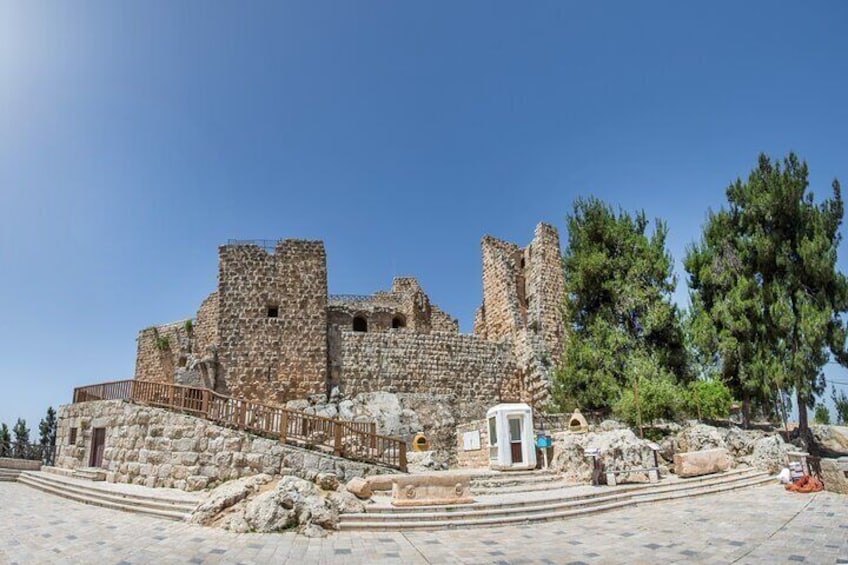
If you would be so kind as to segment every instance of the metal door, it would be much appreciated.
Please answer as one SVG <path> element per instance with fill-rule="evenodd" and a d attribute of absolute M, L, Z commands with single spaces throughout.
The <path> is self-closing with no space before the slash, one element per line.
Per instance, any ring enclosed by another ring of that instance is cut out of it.
<path fill-rule="evenodd" d="M 92 467 L 102 467 L 103 461 L 103 453 L 105 445 L 105 428 L 94 428 L 92 431 L 92 441 L 89 466 Z"/>

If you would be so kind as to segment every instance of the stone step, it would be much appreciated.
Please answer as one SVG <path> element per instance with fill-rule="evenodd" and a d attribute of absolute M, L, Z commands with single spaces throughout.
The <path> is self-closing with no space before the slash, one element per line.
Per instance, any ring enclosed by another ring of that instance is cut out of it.
<path fill-rule="evenodd" d="M 509 485 L 483 487 L 471 485 L 471 490 L 472 494 L 477 496 L 484 495 L 509 494 L 514 493 L 546 491 L 564 487 L 569 485 L 563 479 L 559 478 L 553 480 L 541 482 L 532 482 L 524 484 L 520 483 Z"/>
<path fill-rule="evenodd" d="M 66 488 L 97 496 L 115 497 L 125 500 L 140 501 L 192 509 L 201 501 L 203 495 L 196 495 L 179 491 L 177 497 L 166 489 L 157 489 L 133 485 L 102 483 L 95 485 L 90 482 L 77 479 L 69 479 L 36 472 L 25 472 L 28 477 L 62 488 Z"/>
<path fill-rule="evenodd" d="M 526 485 L 547 484 L 561 480 L 561 476 L 553 473 L 533 473 L 535 474 L 519 475 L 506 474 L 502 475 L 488 475 L 472 477 L 471 482 L 472 488 L 491 488 L 515 486 Z"/>
<path fill-rule="evenodd" d="M 142 496 L 121 492 L 82 487 L 63 481 L 48 479 L 38 475 L 34 472 L 24 472 L 18 477 L 18 481 L 31 487 L 78 502 L 119 510 L 175 520 L 186 520 L 196 505 L 185 501 L 153 496 Z"/>
<path fill-rule="evenodd" d="M 640 504 L 715 493 L 761 485 L 773 481 L 773 478 L 763 473 L 724 477 L 724 482 L 696 483 L 661 490 L 653 488 L 635 492 L 610 493 L 602 496 L 584 497 L 522 508 L 505 507 L 485 510 L 469 510 L 457 512 L 401 513 L 397 515 L 385 514 L 346 514 L 341 517 L 340 530 L 351 530 L 390 531 L 395 530 L 429 530 L 462 527 L 490 527 L 509 524 L 546 521 L 606 511 Z"/>
<path fill-rule="evenodd" d="M 735 481 L 747 481 L 762 478 L 763 474 L 739 475 L 735 479 L 725 478 L 720 481 L 681 485 L 668 485 L 647 489 L 624 491 L 613 489 L 599 494 L 567 497 L 557 499 L 541 500 L 526 505 L 492 504 L 481 507 L 466 505 L 464 507 L 454 506 L 451 511 L 437 510 L 432 507 L 429 512 L 388 512 L 345 515 L 344 519 L 354 522 L 361 521 L 385 521 L 383 522 L 472 518 L 478 517 L 515 516 L 556 511 L 564 509 L 585 507 L 605 503 L 680 492 L 686 493 L 722 485 Z"/>
<path fill-rule="evenodd" d="M 3 468 L 0 468 L 0 481 L 11 482 L 17 481 L 17 479 L 21 472 L 20 470 Z"/>
<path fill-rule="evenodd" d="M 75 469 L 72 476 L 75 478 L 96 482 L 102 482 L 106 480 L 106 474 L 105 470 L 94 468 Z"/>
<path fill-rule="evenodd" d="M 542 503 L 550 503 L 588 499 L 611 494 L 633 493 L 651 489 L 689 488 L 712 484 L 724 483 L 730 480 L 743 479 L 761 475 L 760 471 L 748 468 L 741 468 L 728 471 L 724 473 L 678 480 L 672 483 L 650 483 L 620 484 L 613 489 L 602 492 L 594 491 L 582 494 L 574 494 L 568 490 L 564 491 L 552 489 L 550 498 L 537 498 L 528 500 L 524 499 L 498 502 L 478 502 L 468 505 L 424 506 L 394 507 L 388 504 L 366 506 L 366 513 L 373 514 L 424 513 L 440 511 L 452 513 L 466 511 L 470 509 L 481 510 L 485 509 L 520 508 L 531 506 L 537 506 Z"/>

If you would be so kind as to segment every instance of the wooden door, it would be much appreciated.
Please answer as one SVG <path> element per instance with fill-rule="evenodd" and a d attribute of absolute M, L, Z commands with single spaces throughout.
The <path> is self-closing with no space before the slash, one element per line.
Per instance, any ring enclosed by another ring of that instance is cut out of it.
<path fill-rule="evenodd" d="M 103 461 L 103 453 L 105 445 L 105 428 L 94 428 L 92 431 L 92 441 L 89 467 L 102 467 Z"/>
<path fill-rule="evenodd" d="M 509 426 L 509 435 L 511 454 L 511 464 L 523 463 L 522 436 L 522 427 L 523 422 L 521 417 L 515 418 L 508 418 Z"/>

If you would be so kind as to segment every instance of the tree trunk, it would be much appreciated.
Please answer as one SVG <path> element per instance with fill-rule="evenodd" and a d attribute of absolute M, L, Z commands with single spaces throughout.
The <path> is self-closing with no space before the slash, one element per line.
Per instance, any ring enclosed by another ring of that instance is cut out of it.
<path fill-rule="evenodd" d="M 806 399 L 799 386 L 796 389 L 796 399 L 799 417 L 798 419 L 799 429 L 799 433 L 802 437 L 808 432 L 808 419 Z"/>
<path fill-rule="evenodd" d="M 748 429 L 750 425 L 750 402 L 748 394 L 744 392 L 742 404 L 742 408 L 743 428 Z"/>

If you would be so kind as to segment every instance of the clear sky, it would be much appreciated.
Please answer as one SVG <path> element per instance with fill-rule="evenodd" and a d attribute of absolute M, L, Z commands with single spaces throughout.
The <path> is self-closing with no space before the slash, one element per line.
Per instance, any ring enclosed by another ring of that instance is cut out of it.
<path fill-rule="evenodd" d="M 753 168 L 761 150 L 778 157 L 793 149 L 810 163 L 813 191 L 825 197 L 835 176 L 848 185 L 848 48 L 845 37 L 848 9 L 846 2 L 602 2 L 156 2 L 1 2 L 0 15 L 0 422 L 24 416 L 34 430 L 47 405 L 68 402 L 73 386 L 132 377 L 138 329 L 191 316 L 215 285 L 217 246 L 230 238 L 317 238 L 326 242 L 331 293 L 369 293 L 388 286 L 393 275 L 416 275 L 435 303 L 459 319 L 466 332 L 481 297 L 479 240 L 486 233 L 525 245 L 539 220 L 564 228 L 564 217 L 577 195 L 588 195 L 668 221 L 670 246 L 679 270 L 685 246 L 696 238 L 708 208 L 722 205 L 726 184 Z M 676 299 L 686 305 L 685 279 L 681 275 Z M 840 266 L 848 271 L 848 248 L 841 246 Z"/>

